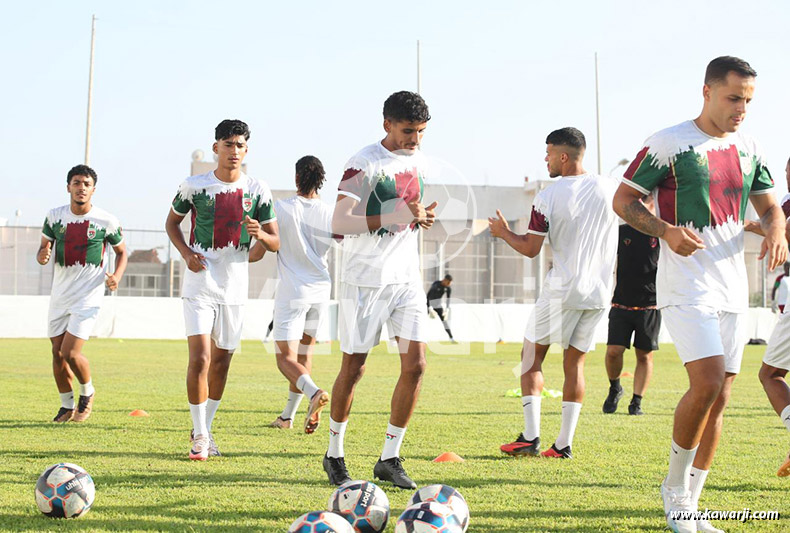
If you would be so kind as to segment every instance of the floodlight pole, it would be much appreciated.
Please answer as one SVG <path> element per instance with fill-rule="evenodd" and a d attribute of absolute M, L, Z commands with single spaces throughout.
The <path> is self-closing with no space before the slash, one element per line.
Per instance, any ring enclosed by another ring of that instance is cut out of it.
<path fill-rule="evenodd" d="M 596 122 L 597 144 L 597 173 L 600 175 L 602 171 L 601 150 L 601 139 L 600 116 L 599 91 L 599 78 L 598 55 L 595 51 L 595 91 L 596 113 Z"/>
<path fill-rule="evenodd" d="M 95 42 L 95 29 L 96 17 L 94 14 L 92 17 L 91 44 L 90 55 L 89 78 L 88 90 L 87 109 L 86 131 L 85 150 L 85 165 L 90 165 L 90 143 L 91 127 L 92 105 L 93 81 Z"/>

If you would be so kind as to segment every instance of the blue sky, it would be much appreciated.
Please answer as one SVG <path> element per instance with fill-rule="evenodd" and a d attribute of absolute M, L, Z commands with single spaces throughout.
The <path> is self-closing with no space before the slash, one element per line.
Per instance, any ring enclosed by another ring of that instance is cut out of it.
<path fill-rule="evenodd" d="M 94 203 L 118 215 L 126 228 L 160 229 L 178 184 L 189 174 L 190 154 L 198 148 L 209 154 L 215 125 L 224 118 L 241 118 L 251 125 L 249 173 L 276 189 L 293 185 L 293 163 L 304 154 L 314 154 L 324 162 L 329 178 L 323 198 L 332 202 L 344 162 L 360 148 L 382 137 L 381 105 L 394 90 L 416 90 L 416 40 L 422 42 L 422 91 L 433 116 L 424 140 L 424 152 L 453 164 L 470 184 L 520 185 L 525 175 L 537 180 L 547 178 L 543 160 L 546 133 L 568 124 L 580 128 L 588 137 L 587 170 L 596 168 L 593 52 L 600 53 L 603 173 L 607 173 L 621 158 L 632 158 L 650 133 L 696 116 L 701 108 L 701 87 L 705 66 L 711 58 L 726 54 L 742 56 L 758 71 L 756 95 L 743 129 L 762 144 L 779 191 L 785 192 L 784 169 L 790 150 L 785 121 L 790 117 L 789 2 L 676 1 L 516 2 L 428 2 L 408 4 L 357 2 L 165 2 L 142 1 L 123 3 L 75 1 L 7 4 L 0 26 L 0 48 L 5 81 L 0 86 L 0 152 L 3 160 L 0 217 L 15 222 L 14 211 L 21 209 L 20 224 L 39 225 L 48 209 L 66 203 L 65 173 L 83 159 L 91 14 L 98 15 L 91 164 L 100 175 Z"/>

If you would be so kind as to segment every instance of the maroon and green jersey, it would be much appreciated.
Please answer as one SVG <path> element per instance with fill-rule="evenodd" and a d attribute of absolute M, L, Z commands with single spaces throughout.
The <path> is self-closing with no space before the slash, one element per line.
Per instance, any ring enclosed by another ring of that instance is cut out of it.
<path fill-rule="evenodd" d="M 247 216 L 264 224 L 276 220 L 270 189 L 267 185 L 244 174 L 234 183 L 220 181 L 213 172 L 187 178 L 180 186 L 172 204 L 173 211 L 178 215 L 191 217 L 191 227 L 189 237 L 189 248 L 205 257 L 206 269 L 197 273 L 186 269 L 182 290 L 182 297 L 200 299 L 217 303 L 235 305 L 244 303 L 247 299 L 248 277 L 248 253 L 251 239 L 243 222 Z"/>
<path fill-rule="evenodd" d="M 347 196 L 359 202 L 352 214 L 363 216 L 372 216 L 386 214 L 408 208 L 407 203 L 423 200 L 424 180 L 428 166 L 427 158 L 419 151 L 410 152 L 389 152 L 379 141 L 362 149 L 347 162 L 339 188 L 339 195 Z M 383 227 L 372 233 L 348 236 L 343 240 L 343 267 L 341 271 L 341 281 L 358 286 L 375 287 L 420 280 L 417 227 L 412 224 Z"/>
<path fill-rule="evenodd" d="M 674 305 L 703 305 L 730 312 L 744 312 L 748 306 L 748 289 L 744 260 L 743 223 L 750 195 L 771 194 L 773 186 L 773 180 L 754 141 L 737 132 L 723 138 L 711 137 L 700 130 L 692 120 L 661 131 L 649 138 L 625 173 L 623 181 L 644 194 L 654 194 L 657 216 L 670 224 L 690 228 L 704 240 L 705 247 L 688 257 L 682 257 L 668 249 L 660 256 L 657 277 L 657 299 L 659 307 Z"/>
<path fill-rule="evenodd" d="M 103 260 L 106 243 L 116 247 L 124 240 L 119 220 L 109 213 L 95 206 L 85 215 L 73 215 L 69 204 L 50 210 L 46 217 L 42 229 L 42 236 L 52 242 L 52 258 L 55 262 L 54 276 L 51 297 L 50 306 L 59 309 L 68 309 L 76 306 L 85 307 L 99 307 L 104 291 L 104 278 Z"/>

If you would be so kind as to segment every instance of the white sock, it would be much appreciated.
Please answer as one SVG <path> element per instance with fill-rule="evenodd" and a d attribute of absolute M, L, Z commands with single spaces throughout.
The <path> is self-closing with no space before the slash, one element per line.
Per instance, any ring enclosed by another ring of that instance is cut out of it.
<path fill-rule="evenodd" d="M 531 441 L 538 437 L 540 433 L 540 421 L 541 395 L 535 396 L 521 396 L 525 428 L 523 433 L 524 439 Z"/>
<path fill-rule="evenodd" d="M 220 404 L 221 400 L 214 400 L 208 397 L 206 404 L 206 426 L 208 433 L 211 433 L 212 426 L 214 418 Z"/>
<path fill-rule="evenodd" d="M 75 405 L 74 400 L 74 395 L 73 391 L 65 393 L 59 393 L 60 398 L 62 407 L 66 409 L 74 409 Z"/>
<path fill-rule="evenodd" d="M 555 442 L 555 447 L 559 450 L 572 445 L 573 438 L 578 421 L 582 404 L 577 402 L 570 402 L 562 401 L 562 419 L 559 434 Z"/>
<path fill-rule="evenodd" d="M 194 435 L 208 435 L 208 429 L 206 425 L 206 410 L 207 402 L 203 402 L 199 404 L 189 404 L 193 425 Z"/>
<path fill-rule="evenodd" d="M 305 394 L 307 398 L 311 399 L 314 395 L 319 389 L 315 384 L 311 378 L 309 374 L 303 374 L 298 378 L 295 386 Z"/>
<path fill-rule="evenodd" d="M 280 416 L 284 420 L 293 420 L 300 404 L 304 396 L 303 394 L 295 392 L 289 390 L 288 399 L 284 408 Z"/>
<path fill-rule="evenodd" d="M 691 493 L 693 508 L 698 509 L 698 502 L 706 479 L 709 471 L 707 470 L 701 470 L 692 466 L 690 472 L 689 485 L 689 489 Z"/>
<path fill-rule="evenodd" d="M 780 416 L 784 425 L 786 426 L 789 431 L 790 429 L 790 404 L 783 409 L 783 410 Z"/>
<path fill-rule="evenodd" d="M 84 384 L 81 383 L 79 384 L 80 396 L 90 396 L 94 394 L 95 390 L 92 384 L 92 380 L 90 380 Z"/>
<path fill-rule="evenodd" d="M 686 491 L 689 486 L 690 474 L 692 466 L 698 447 L 697 446 L 690 450 L 685 449 L 676 444 L 673 438 L 670 451 L 669 470 L 664 484 L 669 487 L 681 487 Z"/>
<path fill-rule="evenodd" d="M 407 428 L 401 428 L 388 423 L 383 449 L 381 456 L 381 460 L 387 460 L 395 457 L 399 457 L 400 453 L 400 448 Z"/>
<path fill-rule="evenodd" d="M 342 422 L 336 422 L 330 416 L 330 424 L 329 431 L 330 435 L 329 442 L 329 448 L 326 456 L 335 458 L 344 457 L 344 449 L 343 445 L 344 437 L 348 421 Z"/>

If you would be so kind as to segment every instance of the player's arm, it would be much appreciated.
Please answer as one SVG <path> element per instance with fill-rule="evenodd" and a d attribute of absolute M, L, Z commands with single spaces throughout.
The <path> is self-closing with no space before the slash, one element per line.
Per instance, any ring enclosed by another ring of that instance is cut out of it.
<path fill-rule="evenodd" d="M 264 257 L 266 250 L 262 242 L 256 240 L 255 243 L 250 250 L 248 259 L 251 264 L 260 260 Z"/>
<path fill-rule="evenodd" d="M 760 259 L 768 255 L 768 269 L 772 270 L 786 261 L 788 252 L 785 217 L 773 194 L 750 194 L 750 200 L 760 218 L 760 225 L 764 236 L 761 247 Z"/>
<path fill-rule="evenodd" d="M 280 245 L 278 225 L 276 219 L 262 224 L 257 220 L 246 215 L 244 221 L 248 234 L 262 244 L 266 251 L 274 252 L 278 251 Z"/>
<path fill-rule="evenodd" d="M 643 233 L 660 238 L 666 241 L 670 249 L 681 256 L 689 256 L 699 249 L 704 249 L 703 240 L 690 229 L 669 224 L 650 213 L 641 200 L 644 193 L 625 183 L 621 183 L 615 194 L 613 202 L 613 210 L 632 227 Z"/>
<path fill-rule="evenodd" d="M 113 249 L 116 255 L 115 266 L 114 272 L 111 274 L 107 273 L 105 283 L 108 288 L 112 291 L 117 289 L 124 273 L 128 262 L 128 253 L 125 242 L 121 241 L 118 245 L 114 245 Z"/>
<path fill-rule="evenodd" d="M 171 242 L 185 261 L 190 271 L 197 272 L 205 269 L 205 258 L 202 254 L 196 253 L 187 245 L 180 227 L 180 225 L 185 215 L 176 214 L 172 209 L 169 211 L 165 226 L 166 232 Z"/>
<path fill-rule="evenodd" d="M 53 241 L 46 237 L 42 236 L 41 239 L 40 247 L 37 253 L 37 262 L 41 265 L 46 265 L 50 260 Z"/>
<path fill-rule="evenodd" d="M 422 227 L 427 229 L 432 225 L 435 219 L 435 209 L 439 203 L 435 202 L 426 207 L 417 201 L 406 204 L 409 209 L 397 208 L 392 212 L 379 215 L 357 215 L 352 212 L 359 203 L 357 199 L 339 193 L 333 214 L 332 223 L 332 233 L 340 235 L 356 235 L 370 232 L 374 232 L 383 227 L 387 227 L 392 225 L 417 223 Z"/>
<path fill-rule="evenodd" d="M 523 235 L 519 235 L 513 232 L 500 210 L 496 210 L 497 218 L 489 217 L 489 230 L 494 237 L 503 239 L 509 246 L 521 254 L 531 258 L 536 257 L 540 252 L 545 236 L 530 233 Z"/>

